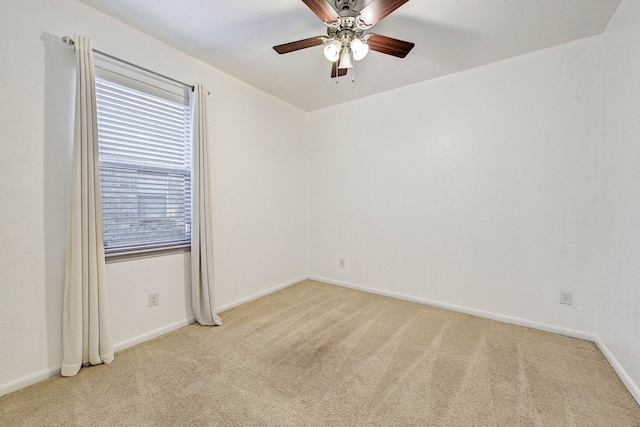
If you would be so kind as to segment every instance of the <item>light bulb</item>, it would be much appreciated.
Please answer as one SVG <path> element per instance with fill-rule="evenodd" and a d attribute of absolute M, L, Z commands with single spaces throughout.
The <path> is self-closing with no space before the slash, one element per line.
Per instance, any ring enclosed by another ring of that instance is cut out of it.
<path fill-rule="evenodd" d="M 369 48 L 367 44 L 362 42 L 360 39 L 356 38 L 351 42 L 351 47 L 353 54 L 353 59 L 357 61 L 358 61 L 364 58 L 367 54 L 369 50 Z"/>
<path fill-rule="evenodd" d="M 325 46 L 324 50 L 324 54 L 327 59 L 332 62 L 334 62 L 338 60 L 340 56 L 340 51 L 341 45 L 339 41 L 337 40 L 332 41 L 332 42 Z"/>
<path fill-rule="evenodd" d="M 348 48 L 343 48 L 341 53 L 340 56 L 340 61 L 338 67 L 340 69 L 349 69 L 354 67 L 353 62 L 353 56 L 351 50 Z"/>

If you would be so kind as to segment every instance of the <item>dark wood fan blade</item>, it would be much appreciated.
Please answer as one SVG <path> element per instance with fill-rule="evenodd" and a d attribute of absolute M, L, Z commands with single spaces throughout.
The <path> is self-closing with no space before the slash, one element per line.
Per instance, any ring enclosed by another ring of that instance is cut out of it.
<path fill-rule="evenodd" d="M 348 70 L 349 69 L 343 68 L 345 69 L 338 69 L 338 62 L 336 61 L 337 62 L 333 62 L 332 67 L 331 78 L 334 78 L 343 76 L 347 74 Z"/>
<path fill-rule="evenodd" d="M 337 13 L 326 0 L 302 0 L 322 21 L 327 22 L 332 22 L 338 19 L 340 17 Z"/>
<path fill-rule="evenodd" d="M 306 39 L 275 46 L 273 48 L 277 53 L 282 54 L 289 53 L 295 51 L 311 47 L 322 45 L 324 42 L 322 37 L 319 36 Z"/>
<path fill-rule="evenodd" d="M 409 0 L 372 0 L 369 4 L 362 9 L 360 13 L 360 19 L 368 25 L 374 25 L 380 21 L 385 17 L 407 2 Z"/>
<path fill-rule="evenodd" d="M 384 36 L 376 34 L 371 34 L 367 40 L 367 44 L 371 50 L 401 58 L 405 58 L 415 45 L 416 44 L 404 41 Z"/>

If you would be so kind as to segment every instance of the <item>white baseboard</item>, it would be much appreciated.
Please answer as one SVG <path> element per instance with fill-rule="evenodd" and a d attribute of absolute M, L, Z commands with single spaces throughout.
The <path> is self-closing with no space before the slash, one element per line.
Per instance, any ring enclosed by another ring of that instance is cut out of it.
<path fill-rule="evenodd" d="M 12 393 L 21 389 L 28 386 L 32 385 L 50 378 L 60 375 L 61 367 L 59 367 L 46 370 L 44 370 L 27 376 L 5 384 L 0 385 L 0 396 L 3 396 Z"/>
<path fill-rule="evenodd" d="M 230 303 L 225 304 L 216 308 L 216 312 L 220 313 L 221 312 L 238 306 L 247 303 L 285 288 L 293 285 L 300 282 L 308 279 L 307 275 L 302 277 L 298 278 L 273 287 L 266 290 L 250 296 L 243 298 L 237 300 Z"/>
<path fill-rule="evenodd" d="M 580 331 L 556 326 L 509 316 L 454 305 L 411 296 L 398 293 L 379 290 L 349 283 L 311 275 L 308 279 L 371 293 L 396 298 L 462 313 L 490 319 L 558 334 L 594 342 L 598 347 L 609 363 L 613 368 L 636 401 L 640 404 L 640 388 L 631 378 L 606 345 L 598 335 Z"/>
<path fill-rule="evenodd" d="M 636 384 L 634 382 L 610 350 L 606 345 L 600 338 L 597 335 L 594 341 L 607 360 L 616 372 L 629 391 L 636 401 L 640 406 L 640 387 Z"/>
<path fill-rule="evenodd" d="M 170 324 L 127 340 L 114 345 L 114 352 L 118 352 L 158 337 L 186 326 L 195 322 L 194 316 L 186 319 Z"/>
<path fill-rule="evenodd" d="M 587 332 L 565 328 L 548 324 L 505 315 L 495 313 L 441 302 L 412 296 L 399 293 L 386 291 L 349 283 L 316 276 L 312 276 L 308 279 L 358 290 L 379 295 L 386 296 L 448 310 L 512 324 L 531 328 L 585 340 L 591 341 L 595 341 L 595 335 Z"/>
<path fill-rule="evenodd" d="M 0 397 L 19 390 L 23 388 L 37 383 L 56 376 L 60 375 L 61 370 L 61 366 L 57 366 L 50 369 L 38 372 L 8 383 L 0 385 Z M 114 345 L 114 352 L 118 352 L 133 346 L 173 331 L 193 323 L 196 320 L 192 317 L 157 329 L 120 343 Z"/>
<path fill-rule="evenodd" d="M 380 295 L 418 303 L 426 305 L 503 322 L 568 336 L 594 342 L 617 373 L 636 401 L 640 404 L 640 389 L 629 376 L 603 341 L 595 334 L 499 314 L 435 301 L 394 292 L 385 291 L 354 284 L 316 276 L 309 276 L 299 278 L 276 286 L 258 293 L 218 307 L 216 311 L 221 312 L 257 299 L 308 279 Z M 196 320 L 192 317 L 174 323 L 114 345 L 114 351 L 118 352 L 144 342 L 181 328 L 192 323 Z M 41 371 L 0 386 L 0 397 L 60 374 L 61 366 Z"/>
<path fill-rule="evenodd" d="M 118 352 L 136 345 L 150 340 L 181 328 L 195 322 L 194 316 L 174 323 L 114 345 L 114 351 Z M 240 305 L 249 302 L 290 286 L 306 279 L 306 276 L 298 279 L 281 284 L 256 294 L 235 301 L 216 308 L 216 312 L 221 312 Z"/>
<path fill-rule="evenodd" d="M 195 322 L 195 318 L 191 317 L 190 318 L 178 321 L 119 343 L 114 345 L 114 352 L 118 352 L 176 330 Z M 43 370 L 5 384 L 0 384 L 0 397 L 50 378 L 60 375 L 61 369 L 61 365 L 47 370 Z M 223 311 L 254 300 L 307 279 L 307 277 L 300 277 L 300 278 L 281 284 L 254 295 L 240 299 L 217 308 L 216 311 Z"/>

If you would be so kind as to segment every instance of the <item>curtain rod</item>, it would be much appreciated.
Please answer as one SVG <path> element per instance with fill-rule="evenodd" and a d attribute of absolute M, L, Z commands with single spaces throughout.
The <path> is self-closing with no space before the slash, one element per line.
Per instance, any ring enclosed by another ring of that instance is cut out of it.
<path fill-rule="evenodd" d="M 120 62 L 125 64 L 139 69 L 152 74 L 185 86 L 189 87 L 193 90 L 195 89 L 193 85 L 188 84 L 146 68 L 122 59 L 98 50 L 93 48 L 92 51 L 101 55 Z M 68 45 L 72 46 L 75 44 L 73 39 L 68 36 L 62 36 L 62 42 Z M 210 95 L 210 90 L 206 92 Z"/>

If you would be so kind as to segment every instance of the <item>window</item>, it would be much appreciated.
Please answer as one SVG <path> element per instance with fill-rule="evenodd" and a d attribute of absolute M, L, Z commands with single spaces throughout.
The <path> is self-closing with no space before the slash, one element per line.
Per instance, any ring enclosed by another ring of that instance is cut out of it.
<path fill-rule="evenodd" d="M 177 246 L 189 246 L 191 237 L 191 159 L 190 110 L 187 96 L 163 89 L 97 66 L 96 84 L 100 179 L 105 253 L 109 254 L 158 249 Z"/>

